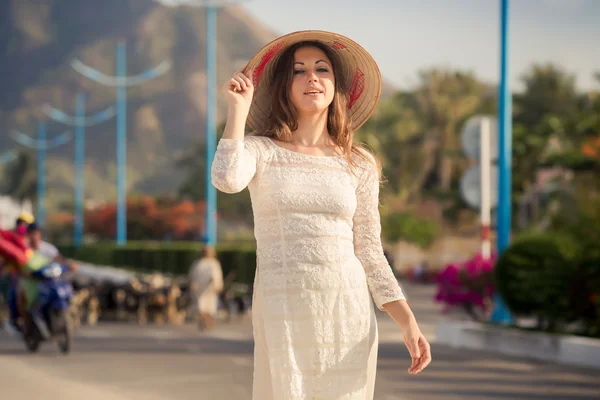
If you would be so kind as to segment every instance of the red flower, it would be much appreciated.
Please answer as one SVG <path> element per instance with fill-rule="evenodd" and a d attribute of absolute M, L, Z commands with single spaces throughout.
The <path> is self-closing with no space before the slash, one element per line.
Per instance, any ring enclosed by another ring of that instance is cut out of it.
<path fill-rule="evenodd" d="M 492 255 L 489 259 L 483 259 L 482 254 L 477 254 L 473 258 L 461 263 L 447 265 L 437 278 L 437 292 L 434 300 L 446 304 L 445 311 L 457 306 L 467 309 L 472 309 L 477 307 L 483 310 L 489 303 L 494 293 L 493 280 L 493 266 L 496 259 L 496 255 Z"/>

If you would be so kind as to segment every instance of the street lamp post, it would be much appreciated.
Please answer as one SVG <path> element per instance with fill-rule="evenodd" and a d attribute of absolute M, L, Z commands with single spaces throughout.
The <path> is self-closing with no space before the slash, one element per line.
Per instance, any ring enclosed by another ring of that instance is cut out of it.
<path fill-rule="evenodd" d="M 206 28 L 207 44 L 206 48 L 207 90 L 206 129 L 206 182 L 206 221 L 205 225 L 206 235 L 206 244 L 214 246 L 217 240 L 217 225 L 216 221 L 217 203 L 217 197 L 216 188 L 212 184 L 211 173 L 211 169 L 216 149 L 216 95 L 216 39 L 217 9 L 213 6 L 206 7 Z"/>
<path fill-rule="evenodd" d="M 46 187 L 46 155 L 47 151 L 65 144 L 72 138 L 71 134 L 67 132 L 57 136 L 50 140 L 47 139 L 46 128 L 46 123 L 40 122 L 37 128 L 37 140 L 16 130 L 12 132 L 13 139 L 20 144 L 26 147 L 33 149 L 37 151 L 37 205 L 36 220 L 42 228 L 45 224 L 45 209 Z"/>
<path fill-rule="evenodd" d="M 120 41 L 116 48 L 116 76 L 108 76 L 76 59 L 70 64 L 75 70 L 84 76 L 100 84 L 116 88 L 117 108 L 116 128 L 117 134 L 116 146 L 117 172 L 117 242 L 120 246 L 127 242 L 126 209 L 126 175 L 127 153 L 127 87 L 136 86 L 165 74 L 171 67 L 171 62 L 166 60 L 155 67 L 134 76 L 127 76 L 126 49 L 126 41 Z"/>
<path fill-rule="evenodd" d="M 84 179 L 85 159 L 85 127 L 92 126 L 108 120 L 116 114 L 113 106 L 90 116 L 85 115 L 85 93 L 78 93 L 76 97 L 76 116 L 71 116 L 53 107 L 46 105 L 43 108 L 44 113 L 53 120 L 75 127 L 76 132 L 75 137 L 75 152 L 74 156 L 75 172 L 74 197 L 74 222 L 73 241 L 75 248 L 81 245 L 83 237 L 84 215 L 84 187 L 85 183 Z"/>
<path fill-rule="evenodd" d="M 172 1 L 173 5 L 183 4 L 205 8 L 206 14 L 206 68 L 207 80 L 206 95 L 207 99 L 206 104 L 206 159 L 205 182 L 206 213 L 205 220 L 205 242 L 209 245 L 214 246 L 217 241 L 217 224 L 216 220 L 217 204 L 217 195 L 216 188 L 212 185 L 211 172 L 211 168 L 216 148 L 216 124 L 217 86 L 217 56 L 216 52 L 217 32 L 217 10 L 227 5 L 240 2 L 243 0 L 180 0 L 179 3 L 176 1 Z"/>
<path fill-rule="evenodd" d="M 500 61 L 499 114 L 498 121 L 499 125 L 498 146 L 499 151 L 498 158 L 498 189 L 497 230 L 497 250 L 499 255 L 507 248 L 510 241 L 511 223 L 511 174 L 512 140 L 512 101 L 509 80 L 509 0 L 500 0 Z M 500 295 L 495 293 L 494 309 L 490 317 L 493 322 L 510 323 L 512 318 Z"/>

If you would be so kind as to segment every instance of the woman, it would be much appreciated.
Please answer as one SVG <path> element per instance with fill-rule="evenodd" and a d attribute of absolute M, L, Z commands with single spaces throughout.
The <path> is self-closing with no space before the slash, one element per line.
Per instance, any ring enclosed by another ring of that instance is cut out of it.
<path fill-rule="evenodd" d="M 212 167 L 212 183 L 222 192 L 235 193 L 249 187 L 254 215 L 258 266 L 254 286 L 253 317 L 255 344 L 253 398 L 257 400 L 336 399 L 373 400 L 378 342 L 376 318 L 373 304 L 390 315 L 402 329 L 406 345 L 412 357 L 409 374 L 419 373 L 431 360 L 429 345 L 422 334 L 384 255 L 380 239 L 381 226 L 378 205 L 380 174 L 375 158 L 352 143 L 353 132 L 366 121 L 375 109 L 381 91 L 381 78 L 376 64 L 367 52 L 352 40 L 336 34 L 319 31 L 302 31 L 283 36 L 259 51 L 243 71 L 237 72 L 225 86 L 229 107 L 225 130 L 219 142 Z M 243 137 L 246 121 L 254 130 L 254 135 Z"/>
<path fill-rule="evenodd" d="M 223 276 L 220 262 L 216 257 L 215 249 L 210 246 L 205 246 L 203 250 L 201 258 L 194 263 L 190 270 L 189 276 L 191 293 L 194 301 L 192 305 L 199 318 L 200 327 L 211 329 L 215 326 L 215 319 L 218 308 L 219 295 L 223 288 Z"/>

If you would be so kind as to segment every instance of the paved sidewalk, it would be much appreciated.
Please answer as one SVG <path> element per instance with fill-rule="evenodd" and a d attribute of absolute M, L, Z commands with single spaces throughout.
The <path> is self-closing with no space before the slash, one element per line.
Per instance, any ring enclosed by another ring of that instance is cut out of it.
<path fill-rule="evenodd" d="M 192 324 L 181 327 L 148 325 L 143 328 L 132 324 L 105 323 L 78 331 L 72 355 L 64 356 L 50 343 L 44 345 L 39 354 L 27 354 L 22 342 L 0 333 L 0 398 L 13 398 L 56 400 L 251 400 L 253 342 L 251 324 L 246 321 L 241 323 L 221 324 L 211 333 L 199 333 Z M 398 330 L 390 318 L 378 313 L 381 337 L 375 400 L 526 400 L 535 399 L 562 400 L 596 400 L 600 391 L 600 372 L 522 360 L 478 352 L 457 350 L 435 344 L 433 333 L 438 307 L 431 302 L 432 288 L 410 287 L 407 291 L 423 330 L 433 340 L 433 363 L 422 375 L 412 376 L 406 373 L 410 360 Z"/>

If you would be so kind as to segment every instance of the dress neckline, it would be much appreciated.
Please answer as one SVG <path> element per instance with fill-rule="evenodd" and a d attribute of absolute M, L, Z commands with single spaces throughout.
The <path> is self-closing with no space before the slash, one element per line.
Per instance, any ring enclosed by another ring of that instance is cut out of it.
<path fill-rule="evenodd" d="M 272 138 L 266 137 L 269 142 L 274 146 L 277 148 L 282 150 L 282 151 L 290 153 L 296 155 L 313 158 L 330 159 L 336 159 L 344 157 L 344 155 L 316 155 L 304 153 L 292 150 L 279 145 Z"/>

